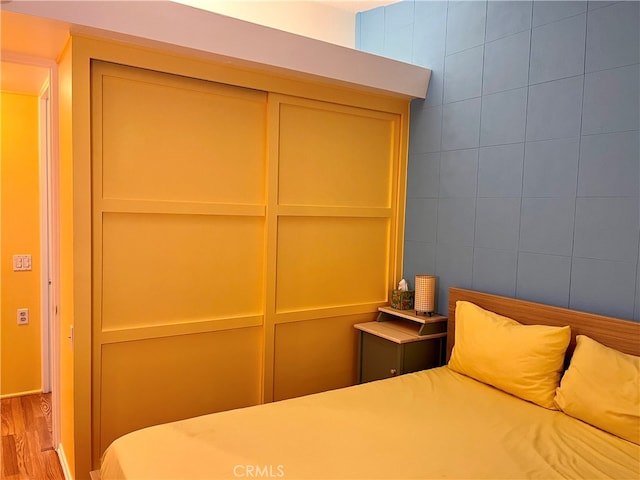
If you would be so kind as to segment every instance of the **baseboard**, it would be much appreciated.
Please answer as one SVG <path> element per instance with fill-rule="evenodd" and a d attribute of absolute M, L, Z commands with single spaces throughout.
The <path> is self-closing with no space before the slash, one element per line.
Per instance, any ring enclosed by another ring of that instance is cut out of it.
<path fill-rule="evenodd" d="M 41 388 L 36 390 L 33 390 L 27 391 L 0 395 L 0 399 L 4 399 L 16 397 L 43 393 Z"/>
<path fill-rule="evenodd" d="M 65 480 L 73 480 L 65 454 L 64 449 L 62 443 L 60 443 L 57 449 L 58 457 L 64 474 Z"/>

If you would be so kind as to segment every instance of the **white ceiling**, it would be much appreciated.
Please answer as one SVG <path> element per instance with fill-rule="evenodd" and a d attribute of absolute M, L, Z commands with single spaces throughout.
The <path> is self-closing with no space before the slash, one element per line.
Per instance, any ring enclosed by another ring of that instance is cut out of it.
<path fill-rule="evenodd" d="M 334 1 L 314 0 L 310 1 L 316 1 L 327 5 L 354 13 L 360 12 L 381 6 L 396 3 L 401 0 L 350 0 Z"/>
<path fill-rule="evenodd" d="M 70 25 L 63 22 L 53 21 L 43 18 L 21 15 L 8 11 L 0 10 L 0 45 L 3 51 L 9 52 L 20 57 L 21 55 L 46 59 L 55 60 L 63 48 L 68 38 Z M 23 65 L 5 57 L 0 64 L 1 79 L 0 86 L 1 90 L 38 95 L 48 74 L 48 68 Z M 336 1 L 314 0 L 275 0 L 275 3 L 293 2 L 298 3 L 316 3 L 348 12 L 353 15 L 357 12 L 397 2 L 399 0 L 340 0 Z M 274 3 L 274 0 L 257 0 L 267 3 Z"/>
<path fill-rule="evenodd" d="M 176 3 L 181 3 L 189 6 L 295 34 L 350 48 L 355 48 L 356 29 L 356 13 L 396 2 L 399 0 L 171 0 Z"/>
<path fill-rule="evenodd" d="M 326 0 L 232 0 L 236 3 L 244 2 L 261 3 L 316 3 L 344 10 L 355 14 L 356 13 L 392 3 L 396 3 L 401 0 L 338 0 L 334 1 Z M 225 3 L 229 0 L 199 0 L 200 5 L 199 8 L 208 9 L 207 5 L 211 5 L 215 6 L 216 3 Z M 215 11 L 215 8 L 211 9 Z"/>
<path fill-rule="evenodd" d="M 42 18 L 17 15 L 8 11 L 0 10 L 0 44 L 2 50 L 9 51 L 19 54 L 39 57 L 49 59 L 56 59 L 65 44 L 69 34 L 69 25 L 61 22 L 55 22 Z M 298 3 L 305 2 L 315 2 L 354 13 L 397 2 L 399 0 L 339 0 L 335 1 L 315 0 L 294 0 Z M 266 3 L 274 0 L 261 0 Z M 275 0 L 282 2 L 288 0 Z M 206 5 L 206 0 L 201 2 Z"/>

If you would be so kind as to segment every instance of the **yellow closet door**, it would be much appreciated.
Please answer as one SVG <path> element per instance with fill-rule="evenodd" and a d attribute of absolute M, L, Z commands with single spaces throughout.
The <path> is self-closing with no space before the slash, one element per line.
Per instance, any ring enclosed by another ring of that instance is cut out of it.
<path fill-rule="evenodd" d="M 265 296 L 266 164 L 266 93 L 118 65 L 95 62 L 92 66 L 93 171 L 93 406 L 94 462 L 113 439 L 135 429 L 153 424 L 258 403 L 261 395 L 262 350 Z"/>
<path fill-rule="evenodd" d="M 300 104 L 282 103 L 279 110 L 279 182 L 278 201 L 280 205 L 317 206 L 337 206 L 349 208 L 362 207 L 391 208 L 391 201 L 393 166 L 396 144 L 396 116 L 363 109 L 358 109 L 317 102 L 311 103 L 305 102 Z"/>
<path fill-rule="evenodd" d="M 272 250 L 275 256 L 275 283 L 269 318 L 274 326 L 273 399 L 280 399 L 353 384 L 355 379 L 356 349 L 354 323 L 373 319 L 378 306 L 387 302 L 389 288 L 395 274 L 396 242 L 395 236 L 398 189 L 400 115 L 327 103 L 272 95 L 270 101 L 272 142 L 277 142 L 277 165 L 272 165 L 272 187 L 277 183 L 277 200 L 273 201 L 273 221 L 275 231 Z"/>

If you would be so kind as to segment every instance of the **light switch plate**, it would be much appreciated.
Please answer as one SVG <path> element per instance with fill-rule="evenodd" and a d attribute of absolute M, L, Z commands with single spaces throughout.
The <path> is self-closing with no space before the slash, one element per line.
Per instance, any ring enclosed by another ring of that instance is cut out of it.
<path fill-rule="evenodd" d="M 13 255 L 13 271 L 32 271 L 32 255 Z"/>

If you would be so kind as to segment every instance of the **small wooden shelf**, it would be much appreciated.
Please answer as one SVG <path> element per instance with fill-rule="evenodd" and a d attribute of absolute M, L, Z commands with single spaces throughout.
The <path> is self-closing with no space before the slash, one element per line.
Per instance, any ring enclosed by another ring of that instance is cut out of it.
<path fill-rule="evenodd" d="M 424 335 L 419 335 L 419 326 L 406 321 L 395 320 L 397 321 L 375 322 L 370 322 L 353 325 L 357 329 L 375 335 L 398 344 L 402 344 L 432 339 L 446 337 L 446 332 Z"/>
<path fill-rule="evenodd" d="M 447 317 L 438 314 L 430 315 L 417 315 L 413 310 L 400 310 L 389 307 L 378 307 L 379 313 L 376 322 L 386 322 L 396 320 L 399 318 L 415 322 L 421 325 L 418 330 L 418 335 L 422 336 L 427 335 L 431 335 L 441 333 L 446 333 L 447 329 Z"/>

